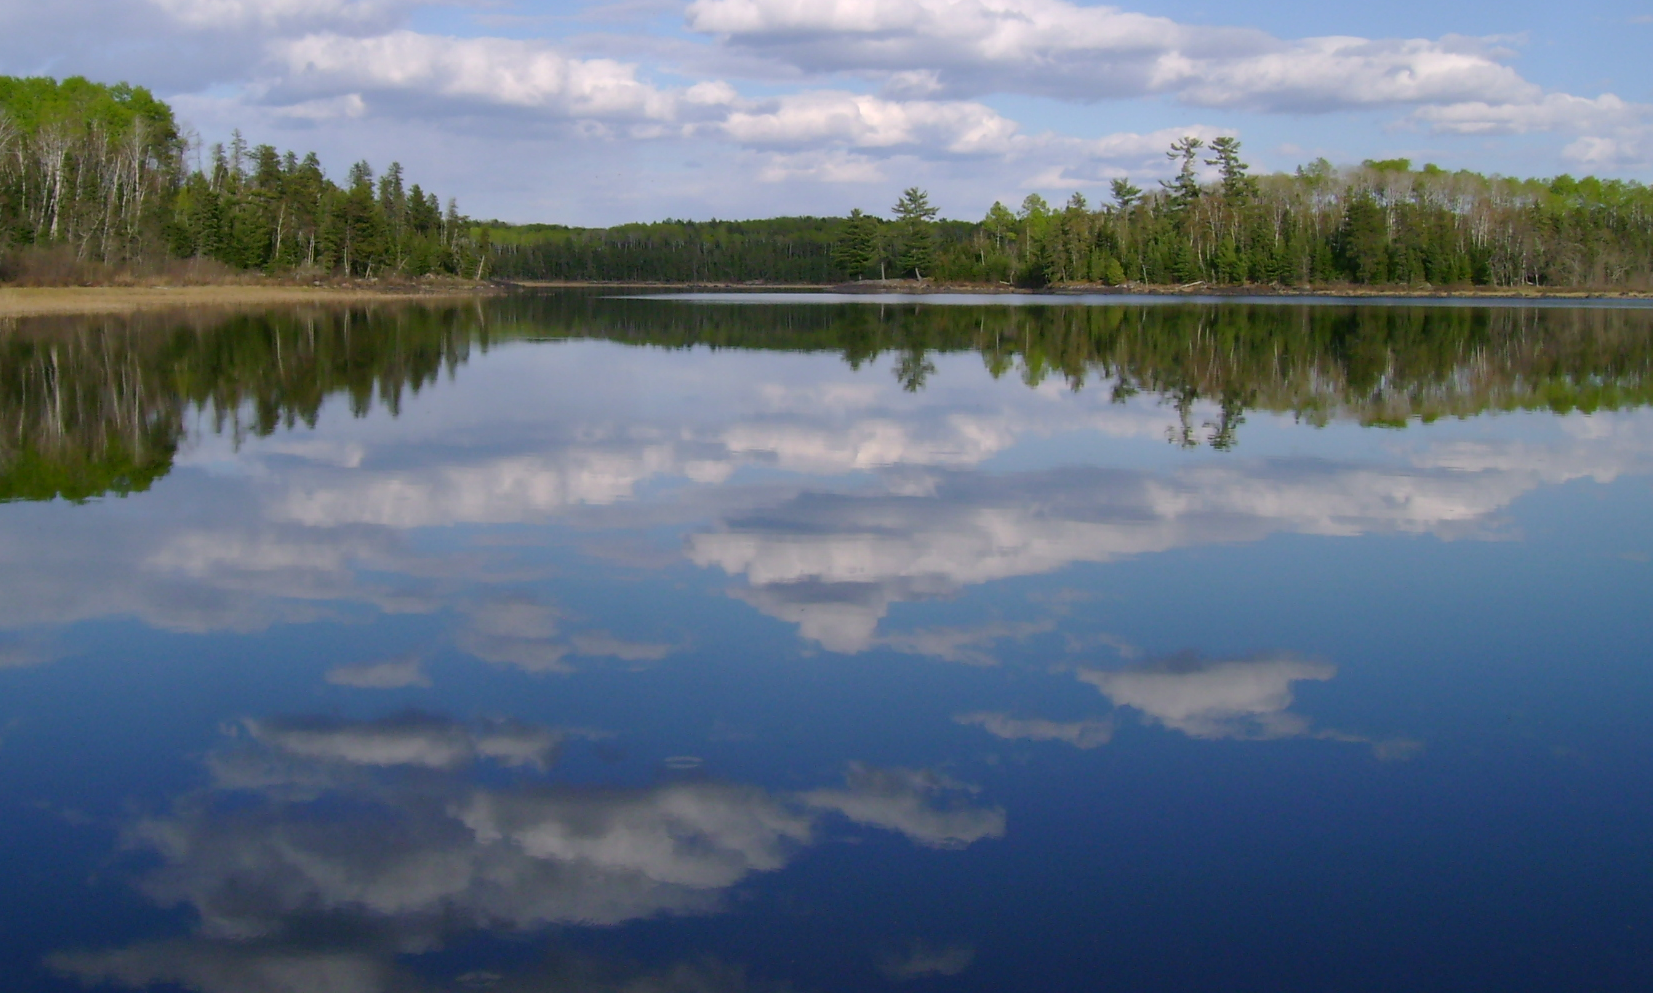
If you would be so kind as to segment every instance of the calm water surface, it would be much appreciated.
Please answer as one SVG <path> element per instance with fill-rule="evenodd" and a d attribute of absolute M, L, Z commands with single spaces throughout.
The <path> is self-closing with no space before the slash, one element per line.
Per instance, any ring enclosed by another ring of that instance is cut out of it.
<path fill-rule="evenodd" d="M 0 982 L 5 990 L 184 989 L 214 993 L 797 990 L 1621 990 L 1653 987 L 1653 310 L 1085 302 L 1052 308 L 947 301 L 627 300 L 563 294 L 444 307 L 28 323 L 0 327 Z"/>

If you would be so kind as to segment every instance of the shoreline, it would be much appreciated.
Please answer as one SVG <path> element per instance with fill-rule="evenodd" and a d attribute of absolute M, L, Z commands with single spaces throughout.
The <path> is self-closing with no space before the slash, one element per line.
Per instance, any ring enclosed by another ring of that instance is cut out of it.
<path fill-rule="evenodd" d="M 225 309 L 312 304 L 323 305 L 383 302 L 456 300 L 500 293 L 500 288 L 489 284 L 461 285 L 436 284 L 428 287 L 401 285 L 382 286 L 351 284 L 296 285 L 292 284 L 262 285 L 253 283 L 173 286 L 138 286 L 0 287 L 0 319 L 88 315 L 118 315 L 150 310 L 208 308 Z"/>
<path fill-rule="evenodd" d="M 1653 301 L 1653 291 L 1523 287 L 1456 289 L 1425 287 L 1348 287 L 1214 286 L 1200 283 L 1178 286 L 1067 284 L 1036 289 L 990 284 L 921 282 L 910 280 L 863 281 L 837 284 L 801 283 L 500 280 L 488 283 L 383 284 L 343 282 L 316 285 L 240 283 L 163 286 L 0 287 L 0 319 L 121 314 L 170 309 L 230 309 L 281 306 L 455 301 L 522 291 L 566 289 L 728 293 L 825 293 L 874 296 L 970 294 L 1034 297 L 1111 296 L 1130 297 L 1242 298 L 1455 301 Z"/>
<path fill-rule="evenodd" d="M 813 283 L 502 280 L 505 286 L 526 289 L 593 289 L 734 292 L 827 292 L 843 294 L 900 295 L 965 293 L 1016 296 L 1060 296 L 1089 295 L 1108 296 L 1247 297 L 1384 299 L 1391 298 L 1457 300 L 1610 300 L 1639 299 L 1653 300 L 1653 291 L 1532 287 L 1484 287 L 1445 289 L 1426 286 L 1352 286 L 1296 287 L 1261 285 L 1233 286 L 1198 283 L 1175 286 L 1142 284 L 1109 285 L 1097 284 L 1064 284 L 1036 289 L 984 283 L 938 283 L 910 280 L 869 280 L 835 284 Z"/>

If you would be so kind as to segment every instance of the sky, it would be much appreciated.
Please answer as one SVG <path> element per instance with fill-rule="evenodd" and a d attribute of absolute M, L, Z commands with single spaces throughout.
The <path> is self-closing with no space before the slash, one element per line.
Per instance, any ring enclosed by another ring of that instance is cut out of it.
<path fill-rule="evenodd" d="M 1648 180 L 1653 161 L 1653 2 L 1605 0 L 1561 7 L 1533 2 L 1386 0 L 1351 5 L 1291 0 L 1156 0 L 1117 7 L 1063 0 L 41 0 L 0 0 L 0 73 L 133 82 L 168 100 L 205 147 L 241 128 L 249 141 L 318 154 L 335 177 L 356 160 L 401 161 L 411 177 L 478 218 L 569 224 L 887 211 L 906 186 L 924 187 L 945 216 L 978 219 L 995 200 L 1105 198 L 1110 179 L 1154 180 L 1170 173 L 1165 148 L 1179 136 L 1237 135 L 1254 170 L 1287 170 L 1320 156 L 1339 164 L 1395 157 L 1509 175 L 1587 174 Z"/>

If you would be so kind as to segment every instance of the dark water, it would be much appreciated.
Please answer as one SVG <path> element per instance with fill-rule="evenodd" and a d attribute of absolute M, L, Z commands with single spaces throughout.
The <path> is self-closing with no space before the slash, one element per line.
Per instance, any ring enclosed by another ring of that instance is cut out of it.
<path fill-rule="evenodd" d="M 443 308 L 28 323 L 0 328 L 0 888 L 0 987 L 185 989 L 224 993 L 418 991 L 1009 990 L 1629 990 L 1653 986 L 1653 338 L 1653 310 L 1190 304 L 1023 307 L 890 303 L 686 302 L 555 296 Z"/>

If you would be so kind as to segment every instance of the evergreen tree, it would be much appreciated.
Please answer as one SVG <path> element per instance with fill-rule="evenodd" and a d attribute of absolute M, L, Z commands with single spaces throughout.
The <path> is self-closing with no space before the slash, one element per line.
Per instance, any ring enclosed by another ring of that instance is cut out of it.
<path fill-rule="evenodd" d="M 1178 174 L 1173 180 L 1160 182 L 1168 194 L 1168 204 L 1171 210 L 1178 213 L 1185 211 L 1198 201 L 1202 193 L 1195 169 L 1195 164 L 1199 149 L 1205 146 L 1203 140 L 1193 136 L 1186 136 L 1173 142 L 1166 154 L 1173 162 L 1180 162 Z"/>
<path fill-rule="evenodd" d="M 932 223 L 939 211 L 929 203 L 927 194 L 917 187 L 908 187 L 892 209 L 899 225 L 900 251 L 897 261 L 899 275 L 923 279 L 926 271 L 934 275 L 935 243 Z"/>
<path fill-rule="evenodd" d="M 877 262 L 881 254 L 877 219 L 855 207 L 845 222 L 842 235 L 834 249 L 833 260 L 846 275 L 858 280 Z"/>

